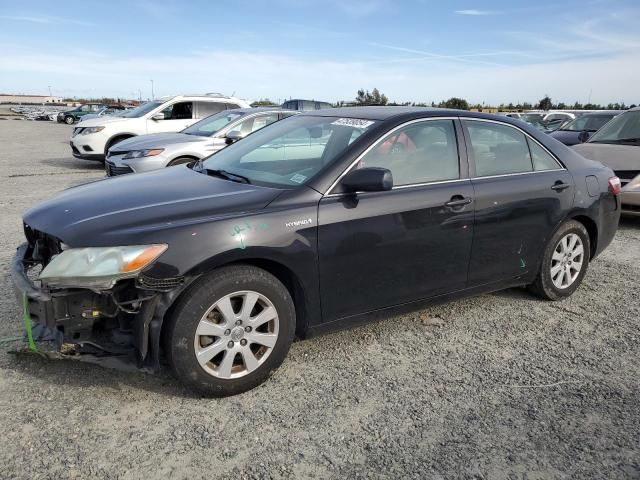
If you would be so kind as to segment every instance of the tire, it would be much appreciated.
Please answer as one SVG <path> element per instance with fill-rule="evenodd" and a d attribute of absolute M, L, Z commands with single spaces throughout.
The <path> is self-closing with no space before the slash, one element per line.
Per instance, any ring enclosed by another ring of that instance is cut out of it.
<path fill-rule="evenodd" d="M 189 387 L 205 395 L 222 397 L 242 393 L 261 384 L 280 366 L 287 354 L 295 334 L 296 317 L 294 304 L 286 287 L 274 276 L 259 268 L 246 265 L 236 265 L 218 269 L 199 279 L 179 299 L 170 317 L 165 337 L 165 351 L 173 370 L 179 379 Z M 243 310 L 256 296 L 255 307 L 245 315 Z M 266 319 L 275 315 L 275 319 L 259 324 Z M 248 330 L 254 324 L 255 330 Z"/>
<path fill-rule="evenodd" d="M 561 225 L 554 234 L 546 246 L 541 264 L 535 281 L 529 286 L 529 290 L 541 298 L 554 301 L 568 297 L 574 293 L 581 283 L 587 271 L 591 252 L 590 239 L 587 231 L 583 224 L 573 220 L 569 220 Z M 576 253 L 582 250 L 581 256 Z"/>
<path fill-rule="evenodd" d="M 198 160 L 191 158 L 193 157 L 179 157 L 168 163 L 167 167 L 171 167 L 173 166 L 186 164 L 188 163 L 197 161 Z"/>
<path fill-rule="evenodd" d="M 71 125 L 74 124 L 75 120 L 74 117 L 70 116 L 66 116 L 65 118 L 64 116 L 64 121 L 67 125 Z"/>

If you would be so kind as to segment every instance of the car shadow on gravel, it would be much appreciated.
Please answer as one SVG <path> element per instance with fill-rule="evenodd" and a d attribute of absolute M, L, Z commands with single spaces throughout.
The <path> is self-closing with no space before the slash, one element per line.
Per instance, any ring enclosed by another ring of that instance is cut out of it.
<path fill-rule="evenodd" d="M 62 157 L 60 158 L 53 158 L 41 160 L 40 163 L 50 166 L 55 167 L 78 170 L 79 169 L 85 171 L 104 171 L 104 166 L 102 162 L 89 160 L 83 160 L 72 157 Z"/>
<path fill-rule="evenodd" d="M 11 370 L 26 378 L 29 377 L 38 382 L 42 381 L 60 386 L 87 388 L 98 386 L 117 391 L 121 391 L 125 387 L 139 389 L 169 397 L 198 398 L 203 397 L 187 389 L 172 375 L 167 367 L 163 367 L 159 373 L 155 374 L 146 373 L 142 371 L 122 371 L 82 362 L 71 359 L 47 359 L 31 352 L 8 353 L 9 360 L 3 365 L 4 369 Z"/>
<path fill-rule="evenodd" d="M 623 227 L 631 227 L 640 228 L 640 215 L 639 217 L 629 216 L 622 216 L 619 225 Z"/>

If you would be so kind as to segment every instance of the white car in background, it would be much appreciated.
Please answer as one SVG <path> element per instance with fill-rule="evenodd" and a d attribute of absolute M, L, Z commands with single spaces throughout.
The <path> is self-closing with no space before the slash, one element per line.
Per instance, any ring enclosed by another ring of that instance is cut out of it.
<path fill-rule="evenodd" d="M 191 162 L 204 158 L 224 148 L 228 145 L 264 127 L 287 117 L 298 114 L 300 112 L 279 108 L 247 108 L 224 111 L 206 118 L 177 133 L 165 133 L 144 135 L 125 140 L 110 148 L 107 154 L 105 165 L 107 176 L 113 176 L 131 173 L 140 173 Z"/>
<path fill-rule="evenodd" d="M 117 116 L 102 117 L 80 122 L 74 129 L 70 141 L 73 156 L 82 159 L 104 161 L 107 151 L 114 145 L 124 140 L 138 135 L 168 132 L 179 132 L 201 119 L 225 110 L 250 107 L 249 103 L 241 99 L 214 94 L 204 95 L 182 95 L 162 98 L 150 101 L 134 109 L 125 112 Z"/>

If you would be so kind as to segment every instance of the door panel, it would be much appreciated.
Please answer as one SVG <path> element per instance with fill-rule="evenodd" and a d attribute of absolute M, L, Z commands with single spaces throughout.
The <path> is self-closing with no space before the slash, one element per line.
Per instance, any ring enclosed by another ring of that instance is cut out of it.
<path fill-rule="evenodd" d="M 320 276 L 323 319 L 327 321 L 465 288 L 473 232 L 473 203 L 456 207 L 445 207 L 445 203 L 458 195 L 473 199 L 473 189 L 469 180 L 457 181 L 395 189 L 391 191 L 327 197 L 320 202 L 318 223 Z"/>
<path fill-rule="evenodd" d="M 476 206 L 473 247 L 469 272 L 469 287 L 522 275 L 535 269 L 544 248 L 555 228 L 571 208 L 574 196 L 573 179 L 567 170 L 559 170 L 507 176 L 472 179 Z M 569 188 L 559 191 L 551 188 L 557 182 L 571 184 Z"/>

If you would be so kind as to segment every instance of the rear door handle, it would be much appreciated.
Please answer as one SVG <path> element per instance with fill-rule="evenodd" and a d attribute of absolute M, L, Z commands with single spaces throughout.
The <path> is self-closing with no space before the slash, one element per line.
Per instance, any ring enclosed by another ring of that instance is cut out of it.
<path fill-rule="evenodd" d="M 472 199 L 468 197 L 463 197 L 459 195 L 455 195 L 457 196 L 452 197 L 452 199 L 444 204 L 447 207 L 459 207 L 467 205 L 471 203 Z"/>
<path fill-rule="evenodd" d="M 571 185 L 567 183 L 557 182 L 550 188 L 556 191 L 562 191 L 566 189 L 571 187 Z"/>

